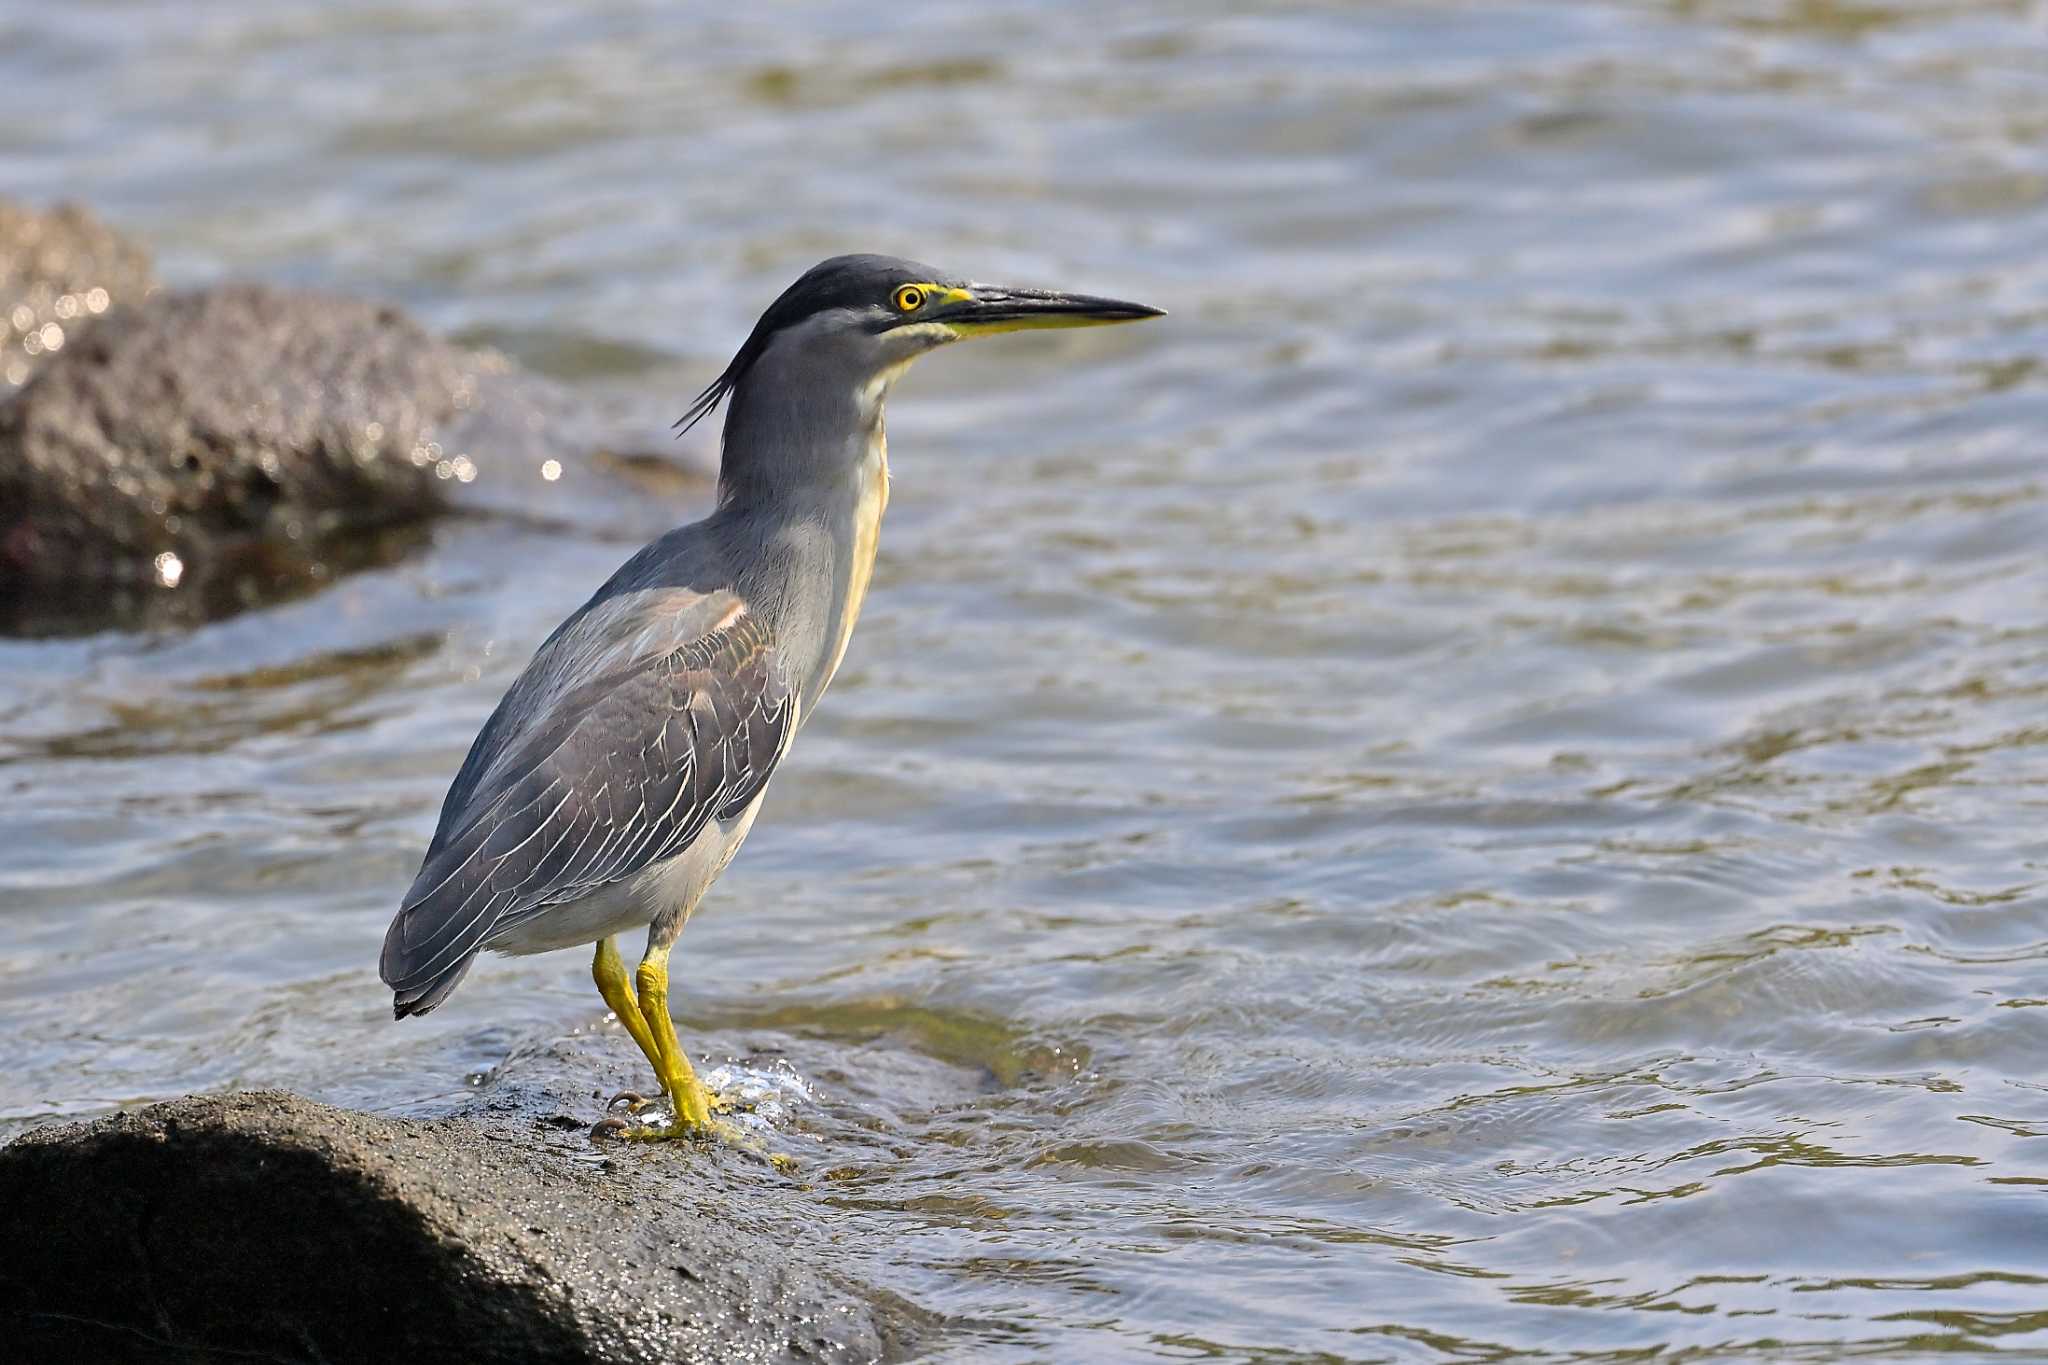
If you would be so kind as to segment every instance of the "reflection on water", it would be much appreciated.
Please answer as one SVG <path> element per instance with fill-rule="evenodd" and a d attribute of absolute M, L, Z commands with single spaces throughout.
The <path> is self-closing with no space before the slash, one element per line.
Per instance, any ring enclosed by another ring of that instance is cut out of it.
<path fill-rule="evenodd" d="M 188 627 L 327 589 L 338 577 L 368 568 L 398 563 L 427 544 L 427 532 L 415 524 L 362 529 L 345 536 L 307 537 L 290 541 L 244 542 L 217 556 L 191 563 L 168 551 L 155 555 L 149 579 L 110 583 L 101 579 L 0 583 L 0 631 L 12 636 L 51 637 L 112 630 L 146 631 Z"/>
<path fill-rule="evenodd" d="M 0 64 L 16 100 L 62 114 L 0 135 L 15 192 L 81 196 L 154 243 L 172 281 L 248 273 L 387 295 L 612 401 L 683 403 L 793 273 L 835 249 L 894 250 L 987 277 L 1103 290 L 1173 310 L 1153 328 L 995 341 L 928 360 L 898 393 L 891 519 L 861 635 L 742 857 L 683 941 L 677 1001 L 691 1047 L 764 1101 L 857 1275 L 952 1316 L 955 1360 L 1786 1357 L 2043 1349 L 2048 1322 L 2043 791 L 2048 785 L 2048 512 L 2038 451 L 2048 322 L 2048 69 L 2023 6 L 1792 3 L 1039 8 L 1008 13 L 939 1 L 690 22 L 633 4 L 418 11 L 215 5 L 204 18 L 69 5 L 11 16 Z M 4 1130 L 198 1088 L 269 1083 L 400 1113 L 499 1104 L 595 1119 L 598 1090 L 644 1078 L 574 955 L 489 963 L 432 1019 L 392 1026 L 372 960 L 468 739 L 539 638 L 631 549 L 629 508 L 610 518 L 447 521 L 306 595 L 196 629 L 0 645 L 0 1024 L 15 1045 L 0 1086 Z M 704 490 L 648 482 L 644 502 L 694 515 Z"/>

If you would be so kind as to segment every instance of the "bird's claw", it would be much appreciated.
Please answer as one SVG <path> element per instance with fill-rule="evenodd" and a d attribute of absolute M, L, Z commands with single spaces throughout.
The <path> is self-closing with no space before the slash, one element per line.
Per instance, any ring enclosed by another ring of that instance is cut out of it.
<path fill-rule="evenodd" d="M 607 1111 L 622 1109 L 629 1113 L 638 1114 L 659 1103 L 664 1097 L 661 1093 L 651 1096 L 630 1089 L 617 1092 L 606 1104 Z M 750 1111 L 753 1106 L 716 1091 L 706 1090 L 704 1095 L 707 1112 L 714 1114 L 728 1114 Z"/>
<path fill-rule="evenodd" d="M 701 1124 L 679 1119 L 670 1123 L 634 1126 L 619 1120 L 620 1128 L 616 1136 L 629 1141 L 667 1141 L 722 1142 L 737 1146 L 745 1146 L 749 1138 L 737 1127 L 719 1120 L 709 1120 Z"/>
<path fill-rule="evenodd" d="M 614 1113 L 593 1124 L 590 1134 L 593 1140 L 660 1141 L 687 1139 L 709 1140 L 723 1135 L 716 1130 L 724 1125 L 707 1124 L 698 1126 L 681 1119 L 671 1123 L 635 1123 Z"/>
<path fill-rule="evenodd" d="M 657 1122 L 633 1123 L 612 1110 L 639 1116 L 671 1096 L 664 1091 L 651 1096 L 630 1089 L 617 1092 L 606 1104 L 607 1115 L 590 1130 L 593 1138 L 640 1141 L 667 1141 L 676 1140 L 717 1141 L 748 1148 L 758 1141 L 721 1116 L 749 1111 L 754 1107 L 719 1092 L 694 1088 L 694 1100 L 675 1105 L 673 1120 L 665 1124 Z"/>
<path fill-rule="evenodd" d="M 721 1144 L 763 1159 L 784 1175 L 794 1175 L 799 1168 L 799 1162 L 793 1157 L 769 1151 L 760 1137 L 723 1118 L 709 1117 L 698 1123 L 679 1117 L 670 1123 L 636 1124 L 614 1113 L 598 1121 L 591 1129 L 591 1139 L 642 1142 L 690 1141 L 707 1144 Z M 733 1112 L 735 1105 L 714 1099 L 714 1112 Z M 641 1098 L 627 1091 L 618 1099 Z"/>

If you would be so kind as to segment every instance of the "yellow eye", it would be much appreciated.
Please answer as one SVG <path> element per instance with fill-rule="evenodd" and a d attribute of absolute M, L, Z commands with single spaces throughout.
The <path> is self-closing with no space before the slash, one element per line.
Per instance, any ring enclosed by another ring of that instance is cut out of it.
<path fill-rule="evenodd" d="M 926 291 L 917 285 L 905 285 L 896 290 L 893 296 L 893 304 L 900 312 L 907 313 L 914 312 L 926 303 Z"/>

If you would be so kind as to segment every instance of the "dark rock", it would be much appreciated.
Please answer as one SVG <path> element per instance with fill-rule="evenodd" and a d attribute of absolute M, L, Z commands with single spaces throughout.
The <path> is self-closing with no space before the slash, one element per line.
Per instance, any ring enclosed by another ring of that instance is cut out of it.
<path fill-rule="evenodd" d="M 452 469 L 440 468 L 434 430 L 475 400 L 477 361 L 437 340 L 392 308 L 350 299 L 257 286 L 232 286 L 168 296 L 108 320 L 52 362 L 0 411 L 0 554 L 27 575 L 72 577 L 96 563 L 112 574 L 242 538 L 266 539 L 417 519 L 437 509 Z"/>
<path fill-rule="evenodd" d="M 605 456 L 606 434 L 555 387 L 491 353 L 466 351 L 434 337 L 393 307 L 316 293 L 236 285 L 159 297 L 101 322 L 0 407 L 0 627 L 67 616 L 128 593 L 185 586 L 187 599 L 244 603 L 280 595 L 271 585 L 325 579 L 334 569 L 381 560 L 373 533 L 459 507 L 533 515 L 597 495 L 628 502 L 641 480 L 630 461 Z"/>
<path fill-rule="evenodd" d="M 138 303 L 156 286 L 148 252 L 77 205 L 63 203 L 43 212 L 0 198 L 0 394 L 25 382 L 41 362 L 75 343 L 109 310 Z"/>
<path fill-rule="evenodd" d="M 0 1150 L 0 1333 L 11 1358 L 44 1362 L 351 1361 L 460 1360 L 465 1362 L 852 1361 L 902 1357 L 925 1322 L 916 1309 L 812 1270 L 803 1258 L 818 1251 L 809 1196 L 769 1168 L 722 1148 L 620 1146 L 615 1157 L 544 1124 L 502 1132 L 457 1119 L 414 1121 L 359 1115 L 273 1091 L 222 1097 L 191 1097 L 89 1124 L 43 1128 Z"/>

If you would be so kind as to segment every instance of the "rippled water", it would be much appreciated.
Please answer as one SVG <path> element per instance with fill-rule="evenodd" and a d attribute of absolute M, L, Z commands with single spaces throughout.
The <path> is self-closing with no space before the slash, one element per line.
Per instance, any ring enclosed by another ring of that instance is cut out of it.
<path fill-rule="evenodd" d="M 173 282 L 248 275 L 382 295 L 620 403 L 679 410 L 788 277 L 833 250 L 897 250 L 981 277 L 1108 291 L 1172 309 L 1163 324 L 967 347 L 924 362 L 891 411 L 896 486 L 876 584 L 844 673 L 787 764 L 752 840 L 683 941 L 687 1041 L 764 1093 L 850 1272 L 954 1318 L 940 1356 L 961 1360 L 1787 1357 L 2048 1350 L 2048 872 L 2048 478 L 2048 49 L 2035 5 L 1792 0 L 1376 6 L 829 4 L 687 23 L 659 5 L 479 2 L 430 7 L 26 5 L 0 8 L 0 186 L 32 200 L 76 195 L 151 242 Z M 613 1081 L 636 1073 L 576 954 L 489 963 L 431 1020 L 393 1026 L 373 968 L 378 942 L 472 733 L 539 638 L 633 547 L 643 517 L 580 529 L 467 520 L 319 595 L 183 633 L 0 645 L 0 1131 L 199 1088 L 280 1083 L 347 1104 L 426 1113 L 520 1082 L 520 1057 L 567 1039 Z"/>

